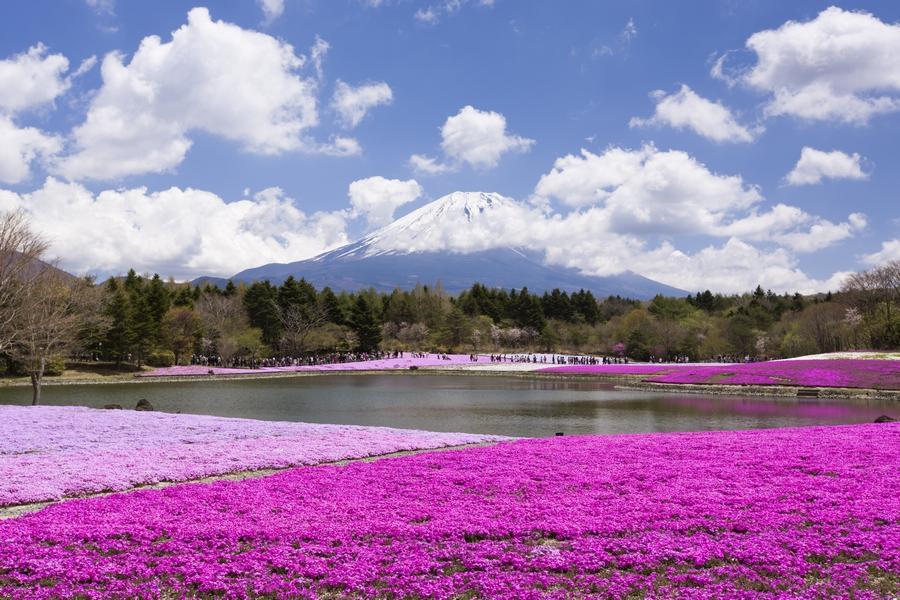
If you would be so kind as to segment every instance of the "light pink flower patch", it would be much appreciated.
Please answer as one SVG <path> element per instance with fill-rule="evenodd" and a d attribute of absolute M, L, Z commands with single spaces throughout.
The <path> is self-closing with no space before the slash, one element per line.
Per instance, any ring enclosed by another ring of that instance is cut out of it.
<path fill-rule="evenodd" d="M 124 410 L 103 410 L 75 407 L 36 407 L 0 406 L 0 506 L 47 500 L 94 492 L 124 490 L 140 484 L 186 480 L 239 471 L 308 465 L 409 450 L 426 449 L 503 439 L 496 436 L 488 436 L 359 426 L 277 422 Z"/>

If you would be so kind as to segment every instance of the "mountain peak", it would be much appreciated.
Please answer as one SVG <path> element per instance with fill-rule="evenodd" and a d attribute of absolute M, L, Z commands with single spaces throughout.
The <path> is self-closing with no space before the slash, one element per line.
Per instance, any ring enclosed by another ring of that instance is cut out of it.
<path fill-rule="evenodd" d="M 485 229 L 490 226 L 490 221 L 504 211 L 517 208 L 520 204 L 514 200 L 493 192 L 464 192 L 458 191 L 446 195 L 427 204 L 364 237 L 356 243 L 342 249 L 341 256 L 370 256 L 439 250 L 447 246 L 447 241 L 463 236 L 474 227 Z"/>
<path fill-rule="evenodd" d="M 354 242 L 304 261 L 287 264 L 271 264 L 240 272 L 233 278 L 237 281 L 254 281 L 264 279 L 279 283 L 288 276 L 303 277 L 318 287 L 329 286 L 336 290 L 355 290 L 371 287 L 381 291 L 389 291 L 398 287 L 410 289 L 419 283 L 431 285 L 439 281 L 449 293 L 457 293 L 478 282 L 490 287 L 517 288 L 525 286 L 538 293 L 556 288 L 568 291 L 589 289 L 599 297 L 616 294 L 641 299 L 651 298 L 657 294 L 682 295 L 681 291 L 629 272 L 609 277 L 595 277 L 582 274 L 575 269 L 546 265 L 539 253 L 521 249 L 529 247 L 527 241 L 517 244 L 508 241 L 527 238 L 516 235 L 528 229 L 533 208 L 500 194 L 483 192 L 454 192 L 431 202 Z M 497 247 L 498 240 L 507 241 L 508 247 Z"/>

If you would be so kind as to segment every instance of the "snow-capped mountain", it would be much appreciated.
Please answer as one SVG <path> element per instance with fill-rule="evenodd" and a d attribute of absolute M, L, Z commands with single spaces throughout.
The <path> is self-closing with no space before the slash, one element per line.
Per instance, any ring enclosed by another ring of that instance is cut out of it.
<path fill-rule="evenodd" d="M 540 217 L 537 211 L 496 193 L 455 192 L 423 206 L 354 242 L 309 259 L 286 264 L 272 263 L 240 272 L 231 279 L 237 282 L 268 280 L 277 284 L 291 275 L 298 279 L 302 277 L 319 288 L 329 286 L 335 290 L 354 290 L 371 287 L 381 291 L 413 287 L 419 283 L 430 285 L 440 282 L 448 292 L 455 293 L 468 288 L 476 282 L 492 287 L 513 288 L 527 287 L 530 291 L 539 293 L 557 288 L 567 291 L 590 290 L 599 297 L 618 295 L 643 299 L 659 294 L 684 295 L 682 291 L 630 272 L 602 277 L 585 275 L 575 269 L 546 265 L 541 254 L 528 249 L 530 216 Z M 499 238 L 512 246 L 496 247 Z M 212 278 L 203 278 L 199 281 L 225 282 Z"/>

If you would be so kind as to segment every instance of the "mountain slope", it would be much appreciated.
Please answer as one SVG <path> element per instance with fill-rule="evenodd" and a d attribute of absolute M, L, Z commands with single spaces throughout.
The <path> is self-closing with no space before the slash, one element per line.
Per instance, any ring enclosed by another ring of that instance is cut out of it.
<path fill-rule="evenodd" d="M 538 293 L 556 288 L 567 291 L 586 289 L 601 297 L 617 295 L 643 299 L 659 294 L 686 295 L 683 291 L 629 272 L 613 276 L 597 277 L 583 274 L 575 269 L 545 265 L 539 253 L 511 247 L 489 248 L 493 240 L 515 238 L 517 222 L 521 219 L 521 208 L 515 201 L 496 194 L 456 192 L 437 200 L 354 242 L 307 260 L 284 264 L 269 264 L 239 272 L 231 279 L 241 282 L 265 280 L 278 284 L 291 275 L 297 278 L 303 277 L 318 287 L 329 286 L 336 290 L 354 290 L 371 287 L 381 291 L 412 287 L 419 283 L 430 285 L 440 282 L 446 291 L 455 294 L 478 282 L 491 287 L 514 288 L 526 287 Z M 222 282 L 205 278 L 197 281 Z"/>

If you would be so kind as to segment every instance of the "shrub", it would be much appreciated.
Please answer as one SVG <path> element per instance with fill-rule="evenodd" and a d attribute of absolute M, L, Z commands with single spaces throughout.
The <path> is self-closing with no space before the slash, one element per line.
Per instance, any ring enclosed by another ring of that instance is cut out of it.
<path fill-rule="evenodd" d="M 150 353 L 146 359 L 146 364 L 153 367 L 169 367 L 174 365 L 175 361 L 175 356 L 173 352 L 168 350 L 158 350 Z"/>

